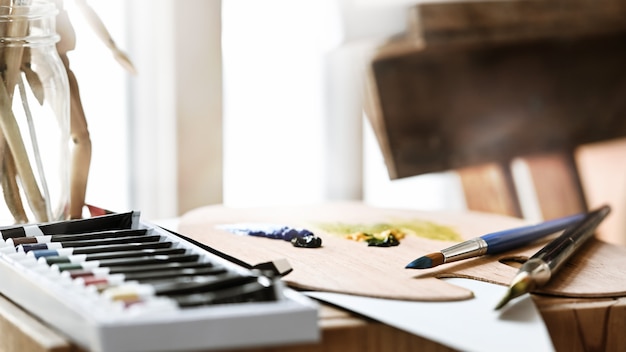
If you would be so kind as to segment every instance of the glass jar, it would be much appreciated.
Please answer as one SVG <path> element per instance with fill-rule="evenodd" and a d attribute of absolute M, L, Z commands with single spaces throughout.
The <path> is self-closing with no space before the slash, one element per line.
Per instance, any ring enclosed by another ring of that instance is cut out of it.
<path fill-rule="evenodd" d="M 57 10 L 54 1 L 38 0 L 3 0 L 0 4 L 11 3 L 0 7 L 0 68 L 2 76 L 0 87 L 0 181 L 3 197 L 0 201 L 0 225 L 11 225 L 15 223 L 44 222 L 65 219 L 68 209 L 69 191 L 70 105 L 70 94 L 67 74 L 56 49 L 56 44 L 59 40 L 55 25 Z"/>

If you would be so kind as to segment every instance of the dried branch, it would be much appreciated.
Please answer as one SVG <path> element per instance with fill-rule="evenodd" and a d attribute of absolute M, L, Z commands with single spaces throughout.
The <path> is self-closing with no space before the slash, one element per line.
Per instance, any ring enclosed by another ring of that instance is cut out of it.
<path fill-rule="evenodd" d="M 4 78 L 6 86 L 6 90 L 11 101 L 13 96 L 14 90 L 19 78 L 24 48 L 23 46 L 10 46 L 5 48 L 4 63 L 6 65 L 6 69 Z M 22 37 L 26 35 L 28 30 L 28 23 L 25 21 L 16 21 L 7 23 L 6 36 L 11 37 Z M 12 15 L 19 16 L 25 14 L 25 9 L 17 7 L 12 7 Z"/>
<path fill-rule="evenodd" d="M 46 219 L 52 219 L 52 213 L 50 205 L 51 200 L 46 175 L 41 158 L 41 154 L 37 134 L 34 123 L 31 110 L 28 101 L 26 90 L 24 84 L 23 79 L 19 79 L 18 85 L 23 108 L 27 122 L 31 143 L 33 150 L 33 159 L 39 175 L 39 179 L 41 184 L 41 188 L 43 192 L 43 196 L 45 209 L 47 215 Z"/>
<path fill-rule="evenodd" d="M 19 199 L 19 190 L 15 181 L 14 170 L 20 178 L 28 201 L 38 221 L 48 221 L 48 216 L 45 205 L 45 201 L 42 196 L 29 161 L 25 146 L 12 110 L 12 104 L 15 87 L 20 79 L 20 75 L 24 50 L 22 46 L 10 46 L 5 48 L 3 53 L 4 65 L 4 84 L 0 84 L 0 125 L 6 144 L 4 148 L 10 150 L 10 157 L 4 156 L 2 163 L 4 170 L 2 183 L 5 187 L 5 198 L 11 202 L 8 206 L 13 214 L 18 214 L 21 218 L 23 211 L 23 206 Z M 24 21 L 8 22 L 3 30 L 4 35 L 11 37 L 24 37 L 28 32 L 28 23 Z M 23 14 L 24 9 L 17 7 L 12 7 L 12 14 L 17 16 Z M 9 1 L 9 5 L 28 5 L 31 1 L 21 0 L 14 3 Z M 16 218 L 17 222 L 22 220 Z"/>
<path fill-rule="evenodd" d="M 25 76 L 29 86 L 33 94 L 40 104 L 40 105 L 44 105 L 44 88 L 40 79 L 38 75 L 32 69 L 30 65 L 30 50 L 28 47 L 24 52 L 22 64 L 21 69 Z"/>
<path fill-rule="evenodd" d="M 72 155 L 70 181 L 70 218 L 82 218 L 82 211 L 85 201 L 88 176 L 90 166 L 92 146 L 85 115 L 80 97 L 78 84 L 75 76 L 69 65 L 69 61 L 66 55 L 62 55 L 62 60 L 65 65 L 70 85 L 71 113 L 70 133 L 74 146 Z"/>
<path fill-rule="evenodd" d="M 92 147 L 85 113 L 82 105 L 78 83 L 74 73 L 71 69 L 67 53 L 75 48 L 75 33 L 67 12 L 63 10 L 63 0 L 55 0 L 60 11 L 57 17 L 57 32 L 61 35 L 61 40 L 57 45 L 57 50 L 64 64 L 69 79 L 71 104 L 71 135 L 74 146 L 72 155 L 70 183 L 70 218 L 78 218 L 82 217 L 82 209 L 84 205 L 90 164 Z M 128 56 L 118 48 L 101 19 L 85 0 L 74 0 L 77 6 L 97 36 L 112 52 L 117 61 L 130 73 L 135 74 L 136 70 Z"/>
<path fill-rule="evenodd" d="M 70 201 L 69 214 L 70 218 L 81 218 L 83 208 L 85 203 L 86 191 L 91 160 L 92 146 L 86 118 L 82 104 L 77 79 L 71 69 L 67 52 L 74 49 L 76 41 L 75 33 L 68 14 L 63 8 L 63 4 L 62 0 L 57 0 L 57 6 L 59 10 L 57 17 L 57 31 L 62 39 L 57 44 L 57 50 L 67 72 L 70 89 L 70 133 L 74 146 L 72 153 L 70 180 Z"/>
<path fill-rule="evenodd" d="M 0 83 L 0 127 L 3 132 L 14 159 L 17 172 L 21 180 L 29 204 L 38 221 L 43 222 L 48 221 L 44 198 L 42 196 L 38 186 L 28 158 L 27 152 L 16 120 L 11 108 L 11 100 L 5 86 Z"/>
<path fill-rule="evenodd" d="M 16 178 L 17 172 L 15 169 L 15 163 L 11 153 L 7 150 L 8 146 L 2 134 L 0 132 L 0 136 L 2 140 L 0 143 L 1 147 L 0 154 L 2 158 L 2 171 L 3 169 L 1 180 L 5 202 L 16 223 L 24 223 L 28 222 L 28 218 L 24 210 L 23 204 L 20 196 Z"/>
<path fill-rule="evenodd" d="M 129 72 L 132 74 L 136 74 L 136 69 L 126 54 L 118 48 L 104 24 L 92 7 L 84 0 L 74 0 L 77 6 L 83 14 L 95 33 L 112 52 L 117 61 Z"/>

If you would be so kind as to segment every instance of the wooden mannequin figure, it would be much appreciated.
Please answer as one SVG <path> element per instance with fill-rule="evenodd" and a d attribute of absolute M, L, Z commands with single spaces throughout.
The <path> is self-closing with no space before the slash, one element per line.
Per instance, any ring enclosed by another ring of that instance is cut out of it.
<path fill-rule="evenodd" d="M 57 49 L 67 72 L 69 82 L 71 99 L 70 110 L 71 119 L 70 130 L 71 137 L 74 144 L 71 160 L 69 217 L 73 219 L 82 217 L 91 158 L 91 140 L 89 134 L 87 122 L 82 104 L 77 80 L 71 68 L 67 53 L 75 49 L 76 39 L 75 33 L 68 14 L 63 5 L 63 0 L 55 0 L 59 11 L 57 18 L 57 31 L 61 38 L 57 45 Z M 136 74 L 134 66 L 130 60 L 117 46 L 98 15 L 85 0 L 73 0 L 78 8 L 98 37 L 112 52 L 117 61 L 131 74 Z"/>

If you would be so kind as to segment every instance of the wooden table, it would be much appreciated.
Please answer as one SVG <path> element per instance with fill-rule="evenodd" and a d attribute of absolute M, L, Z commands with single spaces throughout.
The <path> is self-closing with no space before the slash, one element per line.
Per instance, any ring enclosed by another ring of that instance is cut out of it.
<path fill-rule="evenodd" d="M 557 351 L 622 351 L 626 345 L 626 297 L 617 300 L 595 301 L 553 299 L 534 296 L 535 300 L 547 325 Z M 430 351 L 436 352 L 451 351 L 448 347 L 375 321 L 349 313 L 344 310 L 322 304 L 320 312 L 321 341 L 317 344 L 250 349 L 244 351 L 255 352 L 360 352 L 390 351 L 399 352 Z M 82 350 L 62 335 L 24 311 L 0 295 L 0 352 L 73 352 Z"/>

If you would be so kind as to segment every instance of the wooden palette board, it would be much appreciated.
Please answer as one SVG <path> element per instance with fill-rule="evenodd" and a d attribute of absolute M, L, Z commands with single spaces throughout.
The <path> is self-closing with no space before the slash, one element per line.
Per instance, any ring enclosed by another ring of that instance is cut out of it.
<path fill-rule="evenodd" d="M 470 290 L 447 283 L 442 277 L 461 277 L 508 285 L 519 269 L 503 263 L 510 259 L 525 260 L 541 248 L 549 239 L 523 248 L 498 255 L 478 257 L 425 270 L 405 269 L 406 264 L 425 254 L 437 251 L 456 243 L 411 236 L 402 239 L 400 245 L 393 247 L 369 247 L 366 243 L 349 240 L 316 227 L 321 223 L 365 224 L 404 221 L 426 221 L 451 227 L 465 240 L 492 232 L 529 224 L 520 219 L 476 212 L 434 212 L 397 209 L 376 208 L 360 203 L 347 202 L 307 206 L 248 208 L 230 208 L 218 205 L 198 208 L 182 215 L 178 229 L 180 233 L 251 265 L 278 259 L 287 259 L 294 270 L 283 278 L 289 286 L 300 289 L 334 292 L 382 298 L 423 301 L 445 301 L 469 299 L 474 296 Z M 592 239 L 562 268 L 548 285 L 538 292 L 565 297 L 618 297 L 626 295 L 626 249 Z M 273 224 L 307 228 L 323 239 L 323 247 L 314 249 L 293 247 L 288 241 L 233 234 L 218 226 L 250 223 Z"/>

